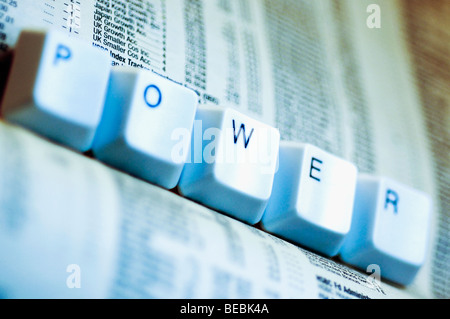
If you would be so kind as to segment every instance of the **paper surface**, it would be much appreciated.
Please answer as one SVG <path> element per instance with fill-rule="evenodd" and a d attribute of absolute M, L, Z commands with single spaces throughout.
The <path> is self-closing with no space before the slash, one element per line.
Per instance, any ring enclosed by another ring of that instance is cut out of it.
<path fill-rule="evenodd" d="M 202 103 L 232 107 L 278 128 L 283 139 L 308 142 L 355 163 L 360 171 L 387 176 L 432 194 L 435 204 L 432 234 L 427 262 L 415 283 L 406 290 L 410 296 L 448 296 L 449 268 L 441 261 L 449 259 L 444 248 L 448 243 L 448 197 L 444 194 L 448 185 L 448 88 L 448 67 L 431 71 L 426 62 L 440 56 L 445 65 L 447 50 L 435 38 L 419 32 L 430 18 L 411 19 L 409 15 L 419 15 L 421 5 L 416 1 L 377 1 L 381 15 L 381 28 L 369 27 L 371 1 L 214 1 L 150 0 L 42 1 L 21 0 L 0 3 L 0 48 L 3 52 L 13 47 L 21 28 L 53 28 L 82 39 L 110 55 L 112 63 L 146 68 L 197 91 Z M 194 212 L 182 215 L 199 231 L 197 242 L 204 241 L 215 234 L 208 229 L 217 227 L 226 235 L 211 245 L 202 244 L 204 256 L 198 257 L 196 247 L 173 239 L 163 231 L 149 239 L 151 247 L 165 247 L 151 251 L 151 259 L 171 267 L 170 276 L 177 278 L 176 288 L 165 286 L 164 273 L 153 274 L 141 269 L 146 279 L 158 279 L 160 287 L 141 291 L 136 285 L 118 279 L 112 291 L 119 296 L 130 294 L 153 296 L 241 296 L 346 297 L 354 291 L 353 296 L 388 297 L 405 291 L 396 289 L 385 295 L 392 288 L 360 290 L 361 285 L 332 270 L 336 266 L 328 266 L 305 254 L 254 229 L 215 215 L 199 206 L 152 188 L 163 201 L 160 212 L 175 210 Z M 97 168 L 101 186 L 89 185 L 88 195 L 84 194 L 86 181 L 81 173 L 74 173 L 70 186 L 63 177 L 55 177 L 56 191 L 63 207 L 74 193 L 84 206 L 69 205 L 67 212 L 75 228 L 84 227 L 90 211 L 98 211 L 93 223 L 103 224 L 99 242 L 111 240 L 120 246 L 130 244 L 118 234 L 121 226 L 143 227 L 126 221 L 130 213 L 145 219 L 140 207 L 134 212 L 126 212 L 131 201 L 128 187 L 142 189 L 134 182 L 122 181 L 106 168 Z M 52 208 L 47 209 L 41 187 L 23 184 L 31 194 L 18 209 L 24 212 L 37 210 L 43 219 L 55 224 L 44 224 L 43 233 L 54 228 L 64 233 L 62 221 L 54 220 Z M 274 258 L 282 269 L 277 282 L 271 281 L 247 284 L 265 272 L 249 272 L 252 262 L 264 264 L 255 252 L 265 251 L 265 263 L 275 248 Z M 223 261 L 224 269 L 214 267 L 215 246 L 235 251 L 251 263 L 244 266 Z M 119 258 L 118 265 L 124 269 L 132 265 L 121 265 L 120 251 L 113 247 L 102 253 L 92 265 L 94 275 L 114 258 Z M 3 266 L 19 275 L 22 270 L 12 265 L 30 263 L 32 256 L 27 248 L 15 263 L 2 260 Z M 38 186 L 45 175 L 32 167 L 32 156 L 18 155 L 34 175 L 24 174 Z M 305 268 L 295 273 L 299 282 L 286 279 L 290 253 Z M 434 6 L 425 6 L 430 14 L 444 18 L 449 6 L 443 0 Z M 84 246 L 84 240 L 98 240 L 92 233 L 85 238 L 75 236 L 66 245 Z M 255 250 L 227 234 L 243 230 L 240 236 L 260 247 Z M 24 243 L 16 242 L 10 250 L 20 251 L 25 249 L 28 238 L 37 235 L 24 230 Z M 105 191 L 109 195 L 99 203 L 86 197 L 94 191 Z M 123 274 L 117 270 L 111 270 L 97 277 L 103 285 L 114 275 Z M 144 267 L 145 256 L 138 249 L 135 254 L 136 267 Z M 56 168 L 42 159 L 35 161 L 51 172 Z M 413 39 L 429 42 L 430 46 L 410 45 Z M 221 280 L 229 282 L 229 288 L 216 292 Z M 107 213 L 115 216 L 107 226 L 101 222 Z M 7 129 L 2 143 L 16 133 Z M 161 250 L 184 253 L 167 257 Z M 55 241 L 49 239 L 48 256 L 56 254 L 50 244 Z M 440 83 L 431 81 L 435 74 L 442 74 Z M 28 152 L 41 152 L 32 142 Z M 349 287 L 348 293 L 341 293 L 337 285 Z M 92 295 L 104 295 L 105 290 L 91 290 Z M 189 272 L 175 270 L 188 264 Z M 288 281 L 292 281 L 297 288 L 284 287 Z M 75 167 L 79 157 L 69 155 Z M 441 32 L 437 24 L 428 31 Z M 142 206 L 152 206 L 147 199 L 142 201 Z M 428 54 L 429 60 L 420 59 L 423 54 Z M 416 80 L 416 76 L 426 78 L 425 82 Z M 428 53 L 427 47 L 439 48 Z M 195 289 L 188 284 L 196 280 Z M 18 196 L 19 189 L 9 196 Z M 10 183 L 18 183 L 16 176 Z"/>
<path fill-rule="evenodd" d="M 51 143 L 22 129 L 0 122 L 0 143 L 2 155 L 9 154 L 9 160 L 4 162 L 0 171 L 2 189 L 15 185 L 9 192 L 2 192 L 0 199 L 0 242 L 0 268 L 5 275 L 0 278 L 0 290 L 2 298 L 233 298 L 237 299 L 260 298 L 377 298 L 409 297 L 405 292 L 391 288 L 373 278 L 293 245 L 260 230 L 201 206 L 177 195 L 106 167 L 101 163 Z M 17 205 L 18 193 L 22 195 Z"/>

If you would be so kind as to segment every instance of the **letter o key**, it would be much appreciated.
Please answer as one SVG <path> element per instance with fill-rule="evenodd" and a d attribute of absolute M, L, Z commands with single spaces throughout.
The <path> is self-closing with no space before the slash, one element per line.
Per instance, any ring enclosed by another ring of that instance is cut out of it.
<path fill-rule="evenodd" d="M 162 95 L 160 90 L 156 85 L 152 84 L 147 86 L 144 92 L 144 100 L 147 105 L 152 108 L 156 108 L 157 107 L 161 104 L 162 100 Z M 150 94 L 152 98 L 151 100 L 150 98 Z M 150 92 L 154 92 L 153 94 Z"/>

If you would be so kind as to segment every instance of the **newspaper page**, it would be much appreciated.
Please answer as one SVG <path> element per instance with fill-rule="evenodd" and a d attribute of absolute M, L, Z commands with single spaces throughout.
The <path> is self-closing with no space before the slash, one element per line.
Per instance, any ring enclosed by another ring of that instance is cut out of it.
<path fill-rule="evenodd" d="M 102 163 L 49 142 L 21 128 L 0 121 L 0 149 L 4 160 L 0 169 L 2 191 L 0 197 L 0 268 L 2 275 L 0 279 L 0 297 L 5 298 L 141 298 L 201 299 L 344 298 L 408 298 L 413 297 L 404 291 L 393 288 L 371 277 L 293 245 L 260 230 L 201 206 L 175 194 L 109 168 Z"/>
<path fill-rule="evenodd" d="M 439 201 L 433 180 L 432 165 L 419 96 L 412 77 L 412 68 L 406 40 L 402 33 L 405 22 L 400 1 L 377 1 L 375 6 L 380 14 L 380 26 L 371 27 L 372 1 L 349 1 L 294 1 L 266 2 L 268 19 L 268 31 L 273 59 L 273 69 L 276 101 L 287 101 L 276 106 L 276 126 L 280 128 L 283 137 L 292 140 L 306 141 L 347 159 L 357 164 L 359 171 L 388 176 L 434 195 L 435 202 Z M 430 278 L 431 264 L 427 263 L 415 284 L 417 293 L 431 296 Z M 439 238 L 430 241 L 430 261 L 432 249 Z M 436 213 L 432 233 L 436 233 L 435 224 L 439 221 Z"/>
<path fill-rule="evenodd" d="M 148 69 L 197 91 L 202 103 L 232 107 L 279 128 L 283 139 L 309 142 L 355 163 L 360 171 L 388 176 L 430 193 L 439 203 L 437 185 L 432 178 L 433 174 L 425 123 L 422 114 L 422 102 L 413 82 L 413 68 L 402 28 L 407 24 L 400 1 L 272 1 L 242 0 L 238 1 L 166 0 L 145 0 L 42 1 L 20 0 L 0 2 L 0 50 L 5 51 L 13 47 L 21 28 L 53 28 L 82 39 L 110 55 L 112 63 Z M 344 297 L 328 286 L 350 277 L 346 271 L 333 271 L 337 264 L 313 257 L 305 251 L 300 258 L 319 272 L 325 270 L 328 275 L 317 275 L 312 286 L 323 290 L 309 294 L 315 296 Z M 407 291 L 415 296 L 430 297 L 433 293 L 430 282 L 432 267 L 428 262 L 413 286 Z M 128 192 L 118 187 L 127 183 L 115 180 L 109 183 L 116 193 Z M 119 215 L 124 214 L 114 203 L 110 201 L 111 211 Z M 430 261 L 438 238 L 433 237 L 430 243 Z M 384 293 L 390 288 L 376 289 L 376 296 L 392 296 Z M 358 291 L 357 296 L 374 296 L 371 289 L 366 293 Z M 346 286 L 353 290 L 352 284 L 365 280 L 348 281 Z M 104 263 L 112 257 L 105 252 Z M 163 208 L 169 210 L 171 198 Z M 442 223 L 436 213 L 435 224 Z M 195 205 L 194 211 L 204 209 Z"/>
<path fill-rule="evenodd" d="M 441 298 L 450 298 L 450 256 L 448 252 L 450 244 L 450 198 L 449 193 L 450 185 L 450 68 L 448 56 L 450 51 L 450 22 L 448 18 L 450 11 L 450 4 L 446 1 L 433 1 L 433 6 L 427 2 L 412 0 L 414 1 L 404 1 L 403 5 L 407 23 L 404 28 L 410 47 L 415 73 L 416 84 L 420 91 L 422 108 L 427 127 L 427 135 L 430 141 L 430 145 L 434 160 L 433 164 L 433 177 L 437 190 L 435 205 L 439 218 L 437 234 L 439 239 L 436 244 L 431 260 L 432 274 L 432 290 L 435 296 Z"/>

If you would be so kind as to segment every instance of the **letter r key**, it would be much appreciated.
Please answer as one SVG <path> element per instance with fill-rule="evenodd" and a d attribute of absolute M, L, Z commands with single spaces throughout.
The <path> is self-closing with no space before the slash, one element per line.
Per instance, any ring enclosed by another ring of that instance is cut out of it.
<path fill-rule="evenodd" d="M 358 178 L 352 227 L 340 252 L 342 260 L 361 269 L 366 269 L 368 265 L 375 264 L 379 266 L 381 271 L 381 278 L 385 278 L 407 286 L 412 282 L 424 261 L 426 255 L 430 224 L 431 208 L 431 199 L 427 194 L 409 187 L 391 179 L 362 174 Z"/>

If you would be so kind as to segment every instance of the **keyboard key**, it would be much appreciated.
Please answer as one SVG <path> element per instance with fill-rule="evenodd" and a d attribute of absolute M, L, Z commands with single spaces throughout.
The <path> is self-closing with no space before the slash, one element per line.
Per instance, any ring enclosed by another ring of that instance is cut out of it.
<path fill-rule="evenodd" d="M 337 157 L 311 145 L 283 141 L 280 146 L 279 170 L 275 176 L 273 192 L 262 220 L 262 225 L 267 231 L 328 256 L 333 256 L 337 254 L 346 236 L 350 229 L 357 175 L 357 168 L 351 163 Z"/>
<path fill-rule="evenodd" d="M 195 92 L 147 70 L 118 67 L 112 67 L 104 114 L 94 142 L 93 150 L 94 156 L 106 163 L 150 182 L 168 189 L 174 188 L 177 184 L 189 151 L 192 129 L 199 98 Z"/>
<path fill-rule="evenodd" d="M 104 100 L 111 62 L 108 56 L 90 45 L 73 38 L 69 38 L 66 34 L 53 31 L 30 31 L 22 31 L 15 48 L 13 62 L 2 106 L 3 115 L 7 120 L 26 127 L 53 140 L 79 151 L 87 151 L 91 147 L 95 132 L 100 120 L 104 104 Z"/>
<path fill-rule="evenodd" d="M 229 108 L 225 109 L 217 107 L 201 106 L 198 111 L 194 128 L 191 157 L 189 162 L 185 166 L 179 185 L 179 191 L 185 196 L 212 208 L 249 224 L 259 223 L 271 193 L 274 175 L 276 168 L 280 136 L 278 130 Z"/>
<path fill-rule="evenodd" d="M 358 179 L 355 201 L 354 213 L 351 230 L 344 244 L 340 253 L 342 260 L 347 263 L 366 270 L 369 265 L 379 265 L 381 272 L 381 277 L 404 285 L 411 284 L 425 259 L 430 223 L 431 200 L 428 195 L 391 180 L 362 174 Z"/>

